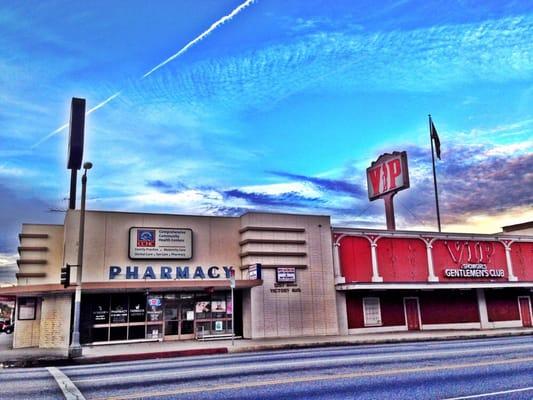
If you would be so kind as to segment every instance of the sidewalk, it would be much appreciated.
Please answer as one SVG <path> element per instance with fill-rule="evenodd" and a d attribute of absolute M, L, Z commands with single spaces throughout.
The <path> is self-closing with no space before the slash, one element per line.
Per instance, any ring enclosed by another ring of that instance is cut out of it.
<path fill-rule="evenodd" d="M 273 350 L 351 345 L 379 344 L 424 341 L 468 339 L 512 336 L 533 335 L 533 329 L 519 328 L 517 329 L 495 329 L 482 331 L 476 330 L 459 330 L 407 332 L 361 334 L 346 336 L 323 336 L 292 338 L 260 339 L 243 339 L 235 340 L 233 347 L 230 340 L 200 342 L 195 340 L 158 342 L 147 342 L 90 346 L 83 346 L 83 355 L 80 359 L 68 360 L 66 352 L 61 350 L 33 349 L 26 349 L 4 350 L 0 351 L 0 362 L 7 366 L 30 366 L 58 364 L 81 364 L 163 358 L 186 356 Z"/>

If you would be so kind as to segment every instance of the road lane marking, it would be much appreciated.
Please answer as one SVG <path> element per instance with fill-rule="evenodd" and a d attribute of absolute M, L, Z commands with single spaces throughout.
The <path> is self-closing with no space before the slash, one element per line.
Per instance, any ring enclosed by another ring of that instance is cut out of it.
<path fill-rule="evenodd" d="M 299 383 L 334 380 L 354 378 L 375 377 L 380 376 L 427 372 L 460 369 L 465 368 L 489 366 L 521 363 L 533 361 L 533 357 L 527 357 L 518 359 L 480 362 L 435 366 L 396 369 L 394 370 L 381 370 L 375 371 L 346 373 L 331 375 L 320 375 L 279 379 L 266 381 L 265 380 L 242 383 L 227 384 L 186 388 L 169 391 L 149 392 L 130 394 L 119 396 L 107 397 L 94 400 L 101 400 L 105 399 L 112 400 L 122 400 L 163 396 L 167 396 L 227 390 L 244 389 L 257 387 Z"/>
<path fill-rule="evenodd" d="M 361 344 L 353 343 L 340 346 L 333 346 L 325 344 L 314 348 L 303 348 L 289 351 L 285 350 L 277 350 L 261 351 L 261 355 L 254 352 L 239 352 L 222 355 L 196 356 L 190 357 L 186 360 L 180 357 L 180 364 L 190 364 L 191 368 L 196 364 L 201 365 L 201 362 L 207 360 L 233 361 L 246 360 L 251 358 L 256 359 L 267 359 L 282 355 L 293 355 L 298 356 L 315 355 L 317 351 L 335 356 L 337 354 L 349 352 L 357 352 L 359 356 L 365 352 L 373 354 L 382 354 L 393 349 L 395 354 L 418 349 L 425 346 L 426 350 L 453 349 L 459 350 L 466 347 L 481 346 L 507 345 L 511 343 L 531 342 L 531 338 L 522 336 L 508 338 L 470 339 L 466 341 L 459 341 L 455 339 L 450 341 L 437 341 L 403 342 L 388 344 Z M 103 365 L 98 369 L 109 371 L 119 369 L 124 366 L 150 367 L 155 364 L 160 365 L 176 363 L 176 358 L 168 359 L 156 359 L 118 362 L 114 362 L 110 365 Z M 87 365 L 65 366 L 61 370 L 72 370 L 81 371 L 94 368 L 94 364 Z"/>
<path fill-rule="evenodd" d="M 513 389 L 502 391 L 486 393 L 473 395 L 464 396 L 451 398 L 441 399 L 444 400 L 459 400 L 470 399 L 486 397 L 494 396 L 504 394 L 520 392 L 529 391 L 533 391 L 533 387 L 527 387 L 525 388 Z"/>
<path fill-rule="evenodd" d="M 62 372 L 58 369 L 54 367 L 47 367 L 47 369 L 52 376 L 53 376 L 64 395 L 66 400 L 85 400 L 85 398 L 71 380 Z"/>
<path fill-rule="evenodd" d="M 308 359 L 297 361 L 285 361 L 270 363 L 264 361 L 260 364 L 256 365 L 250 364 L 233 366 L 229 366 L 206 368 L 202 365 L 184 370 L 178 371 L 129 374 L 125 377 L 120 378 L 123 380 L 136 380 L 139 378 L 173 376 L 187 376 L 200 370 L 203 374 L 232 371 L 237 372 L 242 370 L 246 371 L 269 370 L 281 367 L 285 368 L 290 367 L 303 367 L 317 365 L 322 365 L 351 362 L 363 362 L 368 361 L 412 359 L 418 357 L 428 358 L 441 356 L 452 355 L 477 354 L 481 352 L 479 348 L 463 350 L 450 350 L 430 352 L 413 352 L 402 354 L 395 353 L 386 355 L 361 356 L 341 357 L 326 359 Z M 533 344 L 529 345 L 517 345 L 488 349 L 483 350 L 483 354 L 498 353 L 510 350 L 514 350 L 533 349 Z M 93 377 L 81 379 L 74 379 L 73 382 L 78 383 L 104 381 L 116 381 L 116 376 L 97 378 Z"/>

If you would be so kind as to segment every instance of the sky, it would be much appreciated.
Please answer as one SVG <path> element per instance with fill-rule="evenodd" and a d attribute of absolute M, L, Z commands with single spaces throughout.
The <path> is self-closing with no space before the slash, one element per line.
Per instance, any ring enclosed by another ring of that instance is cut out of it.
<path fill-rule="evenodd" d="M 88 177 L 88 209 L 235 216 L 250 210 L 331 215 L 335 227 L 386 228 L 383 200 L 368 201 L 365 169 L 382 153 L 407 150 L 411 187 L 395 196 L 396 226 L 402 230 L 436 230 L 428 119 L 430 112 L 440 138 L 442 154 L 436 165 L 443 232 L 497 233 L 504 226 L 533 220 L 533 2 L 523 1 L 410 1 L 190 0 L 149 2 L 134 0 L 128 2 L 10 1 L 0 2 L 0 281 L 13 280 L 21 223 L 62 223 L 69 196 L 69 172 L 66 168 L 70 103 L 72 96 L 87 99 L 84 160 L 95 164 Z"/>

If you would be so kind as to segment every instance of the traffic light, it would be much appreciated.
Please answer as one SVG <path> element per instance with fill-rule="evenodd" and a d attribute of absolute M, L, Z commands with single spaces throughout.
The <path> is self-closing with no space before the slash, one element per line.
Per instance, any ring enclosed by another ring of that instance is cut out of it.
<path fill-rule="evenodd" d="M 61 268 L 61 274 L 60 283 L 66 288 L 70 285 L 70 281 L 71 265 L 67 264 L 66 265 L 66 266 Z"/>

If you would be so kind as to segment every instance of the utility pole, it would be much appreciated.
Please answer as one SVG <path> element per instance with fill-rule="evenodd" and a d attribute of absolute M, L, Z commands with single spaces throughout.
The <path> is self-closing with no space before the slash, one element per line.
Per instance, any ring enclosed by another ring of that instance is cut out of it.
<path fill-rule="evenodd" d="M 86 199 L 87 171 L 92 168 L 92 162 L 86 162 L 83 164 L 84 172 L 82 179 L 82 190 L 80 216 L 79 236 L 78 247 L 78 255 L 75 296 L 74 307 L 74 317 L 73 324 L 72 341 L 69 350 L 69 356 L 72 358 L 80 357 L 82 354 L 82 350 L 80 342 L 80 317 L 81 295 L 82 273 L 83 254 L 84 246 L 85 205 Z"/>

